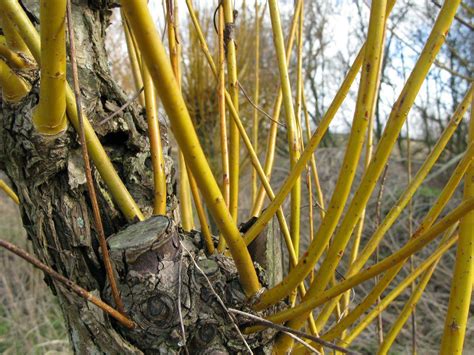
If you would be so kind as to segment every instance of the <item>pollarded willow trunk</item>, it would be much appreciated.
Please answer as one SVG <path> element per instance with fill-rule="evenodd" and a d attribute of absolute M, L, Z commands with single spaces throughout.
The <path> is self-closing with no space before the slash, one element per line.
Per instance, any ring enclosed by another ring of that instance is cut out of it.
<path fill-rule="evenodd" d="M 235 267 L 230 259 L 223 256 L 206 257 L 202 251 L 203 245 L 199 234 L 184 235 L 178 227 L 174 175 L 171 159 L 167 155 L 168 217 L 161 216 L 128 225 L 125 219 L 115 207 L 98 173 L 94 171 L 99 193 L 99 202 L 112 258 L 119 281 L 119 285 L 128 315 L 140 326 L 134 330 L 127 330 L 106 316 L 97 308 L 46 276 L 46 282 L 57 296 L 65 318 L 74 351 L 81 354 L 100 353 L 114 354 L 167 353 L 182 351 L 182 325 L 185 329 L 187 347 L 191 353 L 228 353 L 245 352 L 245 348 L 226 313 L 210 290 L 206 276 L 228 307 L 244 309 L 246 300 L 239 284 Z M 10 105 L 3 101 L 0 116 L 0 168 L 9 175 L 19 196 L 23 222 L 36 254 L 41 260 L 63 275 L 112 304 L 99 249 L 86 187 L 78 136 L 72 127 L 59 137 L 47 138 L 38 134 L 32 126 L 32 109 L 38 102 L 38 72 L 31 73 L 33 88 L 30 94 L 18 104 Z M 145 214 L 150 215 L 153 197 L 149 150 L 144 112 L 132 104 L 120 115 L 102 124 L 101 122 L 125 103 L 126 97 L 114 83 L 108 70 L 104 39 L 111 6 L 117 5 L 105 0 L 97 1 L 73 0 L 73 16 L 83 104 L 86 113 L 121 177 Z M 253 350 L 268 352 L 273 336 L 270 330 L 255 336 L 246 338 Z M 38 12 L 38 1 L 23 1 L 33 20 Z M 166 143 L 166 131 L 162 126 L 163 140 Z M 191 255 L 195 256 L 200 270 L 191 259 Z"/>

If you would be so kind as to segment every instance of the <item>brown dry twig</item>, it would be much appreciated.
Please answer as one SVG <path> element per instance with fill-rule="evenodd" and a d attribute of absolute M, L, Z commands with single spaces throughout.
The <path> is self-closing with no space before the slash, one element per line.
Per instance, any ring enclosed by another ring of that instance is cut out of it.
<path fill-rule="evenodd" d="M 114 318 L 124 326 L 130 329 L 136 328 L 136 323 L 107 304 L 89 292 L 78 285 L 57 272 L 47 265 L 43 263 L 27 252 L 11 243 L 0 239 L 0 246 L 22 258 L 48 275 L 66 286 L 67 288 L 86 300 L 92 303 Z"/>
<path fill-rule="evenodd" d="M 268 320 L 252 314 L 235 309 L 229 308 L 229 312 L 241 315 L 254 320 L 254 323 L 266 326 L 280 331 L 285 333 L 299 342 L 304 346 L 309 347 L 313 349 L 312 351 L 319 352 L 313 348 L 301 338 L 305 338 L 310 340 L 321 345 L 329 348 L 343 353 L 352 354 L 349 350 L 345 348 L 324 340 L 316 336 L 310 335 L 300 331 L 278 324 L 272 322 Z"/>
<path fill-rule="evenodd" d="M 79 134 L 86 178 L 89 195 L 91 202 L 96 230 L 98 235 L 98 239 L 102 253 L 103 260 L 115 305 L 120 313 L 124 314 L 124 305 L 120 296 L 114 275 L 112 264 L 110 260 L 109 254 L 98 203 L 93 179 L 87 145 L 85 140 L 84 121 L 82 110 L 82 103 L 79 84 L 76 57 L 76 53 L 73 28 L 71 6 L 71 0 L 67 0 L 67 22 L 70 45 L 70 58 L 72 70 L 73 85 L 76 102 L 76 106 L 79 123 Z"/>
<path fill-rule="evenodd" d="M 137 99 L 144 90 L 144 87 L 141 88 L 141 89 L 136 92 L 134 96 L 133 96 L 123 105 L 116 111 L 98 123 L 101 125 L 104 124 L 121 113 Z"/>
<path fill-rule="evenodd" d="M 261 113 L 268 119 L 280 126 L 286 128 L 286 125 L 274 119 L 266 112 L 252 101 L 252 100 L 247 93 L 243 87 L 240 83 L 241 82 L 237 82 L 238 85 L 240 89 L 249 103 L 258 111 Z"/>

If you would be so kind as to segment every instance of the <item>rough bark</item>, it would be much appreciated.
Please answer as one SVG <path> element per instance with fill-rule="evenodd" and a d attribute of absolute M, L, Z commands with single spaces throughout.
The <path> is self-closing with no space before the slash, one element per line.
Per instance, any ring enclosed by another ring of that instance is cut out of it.
<path fill-rule="evenodd" d="M 118 279 L 127 312 L 141 327 L 128 332 L 103 314 L 99 309 L 68 291 L 59 284 L 46 277 L 46 281 L 59 300 L 69 332 L 72 346 L 75 352 L 81 354 L 105 353 L 110 354 L 170 353 L 182 351 L 181 321 L 178 315 L 178 287 L 181 288 L 180 298 L 187 338 L 186 345 L 191 353 L 236 353 L 245 351 L 243 345 L 230 323 L 228 316 L 218 304 L 202 274 L 195 268 L 190 255 L 183 251 L 181 242 L 197 259 L 199 264 L 222 298 L 229 306 L 245 309 L 245 302 L 232 261 L 222 255 L 206 257 L 201 250 L 202 242 L 199 233 L 185 234 L 179 230 L 174 175 L 171 159 L 167 154 L 168 197 L 168 216 L 155 217 L 129 226 L 115 205 L 98 173 L 94 171 L 103 221 Z M 86 188 L 77 134 L 71 126 L 61 137 L 49 139 L 37 134 L 32 126 L 31 111 L 38 101 L 38 76 L 35 72 L 32 92 L 18 105 L 9 105 L 3 102 L 0 113 L 0 168 L 8 174 L 19 196 L 23 223 L 37 255 L 41 260 L 68 278 L 112 303 L 99 250 Z M 99 1 L 73 0 L 73 13 L 81 89 L 86 113 L 121 177 L 145 214 L 149 215 L 151 211 L 152 186 L 149 150 L 144 112 L 134 105 L 129 106 L 121 115 L 102 125 L 98 123 L 125 103 L 126 97 L 113 81 L 108 70 L 104 40 L 111 1 L 103 0 Z M 267 352 L 273 336 L 270 331 L 246 338 L 256 352 Z M 33 17 L 37 11 L 38 1 L 22 1 Z M 163 141 L 167 143 L 166 128 L 162 125 Z"/>

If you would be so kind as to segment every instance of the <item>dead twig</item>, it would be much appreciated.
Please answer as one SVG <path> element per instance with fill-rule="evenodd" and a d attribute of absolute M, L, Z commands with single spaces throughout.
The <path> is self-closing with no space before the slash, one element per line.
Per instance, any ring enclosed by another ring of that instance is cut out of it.
<path fill-rule="evenodd" d="M 240 89 L 249 103 L 258 111 L 261 113 L 268 119 L 280 126 L 286 128 L 286 125 L 274 119 L 266 112 L 252 101 L 248 94 L 246 92 L 242 85 L 241 86 L 240 82 L 237 82 L 238 85 Z"/>
<path fill-rule="evenodd" d="M 199 266 L 192 255 L 183 244 L 184 243 L 180 242 L 182 248 L 187 252 L 195 267 L 200 272 L 207 282 L 212 293 L 215 295 L 218 302 L 221 306 L 228 316 L 242 341 L 250 354 L 254 354 L 244 337 L 236 323 L 236 319 L 230 312 L 221 298 L 215 290 L 210 281 L 204 272 Z"/>
<path fill-rule="evenodd" d="M 255 321 L 255 323 L 269 327 L 283 332 L 302 344 L 303 345 L 310 348 L 317 353 L 320 353 L 303 340 L 300 338 L 305 338 L 310 340 L 321 345 L 337 351 L 349 354 L 353 354 L 347 349 L 339 346 L 333 343 L 324 340 L 318 337 L 278 324 L 272 322 L 259 316 L 238 310 L 229 308 L 229 312 L 241 315 L 249 318 Z"/>
<path fill-rule="evenodd" d="M 123 105 L 116 111 L 98 123 L 101 125 L 104 124 L 121 113 L 137 99 L 144 90 L 144 87 L 141 88 L 141 89 L 137 91 L 133 97 L 132 97 Z"/>
<path fill-rule="evenodd" d="M 84 299 L 92 303 L 114 318 L 124 326 L 130 329 L 136 328 L 136 323 L 107 304 L 89 292 L 78 285 L 57 272 L 50 267 L 39 260 L 22 249 L 4 240 L 0 239 L 0 247 L 2 247 L 22 258 L 54 279 L 65 285 L 69 289 Z"/>
<path fill-rule="evenodd" d="M 73 85 L 76 102 L 76 106 L 79 123 L 79 134 L 86 178 L 88 191 L 92 207 L 94 220 L 100 246 L 108 280 L 110 284 L 112 295 L 114 299 L 115 305 L 120 313 L 124 314 L 124 306 L 119 293 L 110 259 L 98 203 L 93 179 L 87 145 L 85 140 L 84 121 L 82 110 L 82 103 L 79 84 L 76 57 L 76 53 L 72 20 L 71 1 L 67 0 L 67 22 L 70 45 L 70 58 L 72 70 Z"/>

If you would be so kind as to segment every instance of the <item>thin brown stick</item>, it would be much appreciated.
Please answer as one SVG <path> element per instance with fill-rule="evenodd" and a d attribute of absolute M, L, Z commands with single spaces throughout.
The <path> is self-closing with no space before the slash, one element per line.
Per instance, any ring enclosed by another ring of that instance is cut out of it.
<path fill-rule="evenodd" d="M 136 92 L 134 96 L 133 96 L 123 105 L 116 111 L 98 123 L 101 125 L 104 124 L 121 113 L 122 112 L 136 100 L 144 90 L 144 87 L 141 88 L 141 89 Z"/>
<path fill-rule="evenodd" d="M 246 317 L 254 320 L 256 324 L 260 323 L 279 330 L 287 335 L 303 346 L 309 349 L 312 353 L 319 354 L 323 354 L 312 346 L 293 333 L 297 332 L 291 328 L 289 328 L 279 325 L 270 322 L 264 319 L 249 313 L 241 311 L 234 309 L 229 309 L 229 311 Z M 278 328 L 286 328 L 286 330 L 280 329 Z"/>
<path fill-rule="evenodd" d="M 136 323 L 131 320 L 89 292 L 78 285 L 57 272 L 50 267 L 40 261 L 39 260 L 22 249 L 4 240 L 0 239 L 0 246 L 6 249 L 20 257 L 39 269 L 54 279 L 65 285 L 67 288 L 86 300 L 92 303 L 114 318 L 124 326 L 130 329 L 136 328 Z"/>
<path fill-rule="evenodd" d="M 286 125 L 272 118 L 271 115 L 270 115 L 257 105 L 254 103 L 247 93 L 243 87 L 240 83 L 241 82 L 237 82 L 238 85 L 240 89 L 249 103 L 258 111 L 263 114 L 266 118 L 278 125 L 282 127 L 286 128 Z"/>
<path fill-rule="evenodd" d="M 289 332 L 285 330 L 279 329 L 281 331 L 289 336 L 307 348 L 314 353 L 318 354 L 322 353 L 299 337 L 294 334 L 293 335 L 294 331 L 293 332 Z M 262 320 L 267 322 L 269 322 L 264 319 L 249 313 L 245 312 L 235 309 L 229 308 L 229 312 L 230 312 L 241 315 L 254 320 L 256 322 L 261 322 Z M 273 327 L 273 323 L 268 327 Z M 286 328 L 282 326 L 278 325 L 279 327 Z"/>
<path fill-rule="evenodd" d="M 78 75 L 76 57 L 76 53 L 73 28 L 72 19 L 71 0 L 67 0 L 67 22 L 70 45 L 70 57 L 73 81 L 73 85 L 76 101 L 76 106 L 79 124 L 79 134 L 83 158 L 88 191 L 92 207 L 94 220 L 106 272 L 111 288 L 112 295 L 116 306 L 120 313 L 124 314 L 124 305 L 121 299 L 113 272 L 113 268 L 110 259 L 106 241 L 94 184 L 85 136 L 84 125 L 84 118 L 82 112 L 82 103 L 81 99 Z"/>
<path fill-rule="evenodd" d="M 236 323 L 235 317 L 231 314 L 229 310 L 226 306 L 222 299 L 215 290 L 211 282 L 207 276 L 204 272 L 199 266 L 190 252 L 184 245 L 182 242 L 180 242 L 181 246 L 188 254 L 196 269 L 200 272 L 207 282 L 210 290 L 215 296 L 218 302 L 221 306 L 228 316 L 242 341 L 251 355 L 253 353 L 251 349 L 240 330 Z"/>
<path fill-rule="evenodd" d="M 228 308 L 229 312 L 236 313 L 254 320 L 256 323 L 284 332 L 289 335 L 291 334 L 299 337 L 308 339 L 312 341 L 321 345 L 337 351 L 349 354 L 353 354 L 349 350 L 345 348 L 324 340 L 316 336 L 312 335 L 284 326 L 280 324 L 276 324 L 268 320 L 252 314 L 234 309 Z M 303 343 L 307 345 L 308 344 L 300 339 Z"/>

